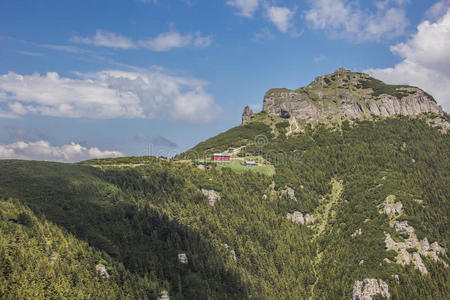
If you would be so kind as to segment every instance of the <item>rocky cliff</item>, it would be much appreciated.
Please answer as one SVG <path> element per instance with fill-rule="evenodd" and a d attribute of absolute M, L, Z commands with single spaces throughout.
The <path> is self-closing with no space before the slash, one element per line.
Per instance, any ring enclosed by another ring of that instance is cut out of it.
<path fill-rule="evenodd" d="M 253 111 L 248 107 L 250 106 L 246 106 L 243 111 L 242 116 L 242 120 L 241 124 L 244 124 L 245 123 L 253 117 Z"/>
<path fill-rule="evenodd" d="M 263 103 L 263 111 L 275 115 L 288 119 L 292 117 L 309 121 L 313 121 L 330 117 L 359 118 L 373 114 L 385 116 L 402 115 L 415 115 L 423 113 L 430 113 L 443 114 L 443 110 L 436 102 L 433 97 L 417 87 L 397 85 L 388 85 L 366 74 L 352 72 L 341 68 L 331 74 L 318 77 L 308 86 L 294 90 L 284 89 L 272 89 L 266 92 Z"/>

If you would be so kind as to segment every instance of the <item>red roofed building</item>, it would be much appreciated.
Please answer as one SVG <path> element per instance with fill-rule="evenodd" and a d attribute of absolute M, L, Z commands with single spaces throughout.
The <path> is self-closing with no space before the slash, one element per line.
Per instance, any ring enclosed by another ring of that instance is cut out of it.
<path fill-rule="evenodd" d="M 230 155 L 221 153 L 216 153 L 211 156 L 211 161 L 214 162 L 230 162 Z"/>

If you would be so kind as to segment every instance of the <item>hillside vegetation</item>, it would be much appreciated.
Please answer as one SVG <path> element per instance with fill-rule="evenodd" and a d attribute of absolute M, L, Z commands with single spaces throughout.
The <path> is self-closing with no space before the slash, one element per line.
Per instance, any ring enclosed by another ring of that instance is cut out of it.
<path fill-rule="evenodd" d="M 403 204 L 403 213 L 396 218 L 400 221 L 407 220 L 420 239 L 426 238 L 449 250 L 450 139 L 448 135 L 428 125 L 425 120 L 400 116 L 374 121 L 343 122 L 340 128 L 306 126 L 304 132 L 291 135 L 280 134 L 286 127 L 257 122 L 239 126 L 206 141 L 177 158 L 183 159 L 195 152 L 200 155 L 242 146 L 241 155 L 260 155 L 274 166 L 276 172 L 271 176 L 250 172 L 238 173 L 229 168 L 210 167 L 202 170 L 188 163 L 171 162 L 149 157 L 96 160 L 75 164 L 23 161 L 0 161 L 0 196 L 6 199 L 1 202 L 2 249 L 7 249 L 18 233 L 24 232 L 27 242 L 20 245 L 22 255 L 8 255 L 9 264 L 2 262 L 0 272 L 23 273 L 23 265 L 41 257 L 43 268 L 27 268 L 26 272 L 33 281 L 21 279 L 22 285 L 15 290 L 31 290 L 35 285 L 46 287 L 46 281 L 56 277 L 42 276 L 54 268 L 47 261 L 53 251 L 58 253 L 68 270 L 58 276 L 64 283 L 57 287 L 73 298 L 81 290 L 87 298 L 96 298 L 95 290 L 108 290 L 112 298 L 155 298 L 165 289 L 172 299 L 350 299 L 354 282 L 368 278 L 381 279 L 389 285 L 389 293 L 393 299 L 446 299 L 450 292 L 449 282 L 448 255 L 440 255 L 439 261 L 422 257 L 429 274 L 424 275 L 411 264 L 403 266 L 395 262 L 396 252 L 386 250 L 385 234 L 390 234 L 397 242 L 406 239 L 390 225 L 391 218 L 380 209 L 388 196 Z M 311 224 L 298 224 L 288 219 L 286 214 L 296 212 L 313 215 L 316 220 Z M 200 189 L 214 190 L 222 197 L 212 207 Z M 103 279 L 95 271 L 95 264 L 105 264 L 111 276 Z M 39 248 L 43 236 L 53 241 L 49 250 Z M 18 215 L 23 212 L 31 218 L 32 227 L 20 221 Z M 13 285 L 18 281 L 11 277 L 3 277 L 2 287 Z M 71 279 L 76 273 L 87 278 L 80 286 Z M 187 264 L 180 263 L 177 256 L 184 252 L 189 260 Z M 255 136 L 265 136 L 264 143 L 254 143 Z M 85 254 L 74 262 L 69 258 L 80 252 Z M 295 197 L 284 191 L 288 188 L 294 191 Z M 63 261 L 64 251 L 72 253 Z M 352 236 L 359 228 L 363 234 Z M 74 246 L 61 248 L 58 243 Z M 83 265 L 83 272 L 75 272 Z"/>

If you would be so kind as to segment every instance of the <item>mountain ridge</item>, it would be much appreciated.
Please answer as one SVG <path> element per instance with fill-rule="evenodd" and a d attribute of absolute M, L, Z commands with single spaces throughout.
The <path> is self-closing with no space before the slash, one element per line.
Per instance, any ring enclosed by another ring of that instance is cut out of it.
<path fill-rule="evenodd" d="M 262 111 L 287 119 L 292 117 L 311 122 L 335 116 L 346 118 L 363 118 L 372 115 L 390 116 L 397 115 L 415 115 L 423 113 L 435 113 L 443 116 L 442 107 L 438 105 L 433 97 L 421 89 L 416 87 L 404 85 L 388 85 L 363 73 L 352 72 L 341 67 L 333 73 L 317 77 L 312 83 L 305 87 L 294 90 L 282 88 L 269 89 L 264 95 Z"/>
<path fill-rule="evenodd" d="M 62 274 L 64 287 L 56 282 L 56 296 L 75 295 L 82 291 L 87 298 L 97 295 L 93 284 L 70 285 L 77 277 L 77 269 L 84 266 L 65 258 L 67 252 L 73 256 L 85 254 L 88 265 L 83 277 L 120 299 L 304 299 L 447 299 L 450 292 L 449 248 L 450 140 L 446 131 L 431 122 L 436 119 L 449 123 L 447 113 L 421 113 L 417 115 L 373 115 L 355 118 L 339 114 L 316 120 L 308 120 L 263 112 L 254 114 L 247 107 L 241 124 L 207 140 L 172 159 L 161 159 L 154 157 L 127 157 L 91 160 L 73 164 L 12 160 L 0 160 L 0 251 L 22 255 L 0 255 L 0 274 L 17 274 L 23 272 L 28 280 L 17 286 L 13 278 L 0 275 L 0 298 L 15 298 L 21 291 L 32 292 L 37 283 L 45 296 L 48 289 L 45 275 L 63 263 L 68 272 Z M 66 251 L 58 247 L 46 248 L 37 233 L 45 222 L 40 220 L 48 220 L 59 234 L 70 236 L 72 245 L 82 245 L 83 251 Z M 211 163 L 209 153 L 229 152 L 230 163 Z M 41 254 L 44 268 L 22 270 L 25 261 L 36 261 Z M 245 166 L 245 160 L 254 160 L 258 167 Z M 17 242 L 26 231 L 28 244 Z M 270 168 L 272 172 L 258 172 L 258 168 Z M 38 249 L 38 254 L 27 253 Z"/>

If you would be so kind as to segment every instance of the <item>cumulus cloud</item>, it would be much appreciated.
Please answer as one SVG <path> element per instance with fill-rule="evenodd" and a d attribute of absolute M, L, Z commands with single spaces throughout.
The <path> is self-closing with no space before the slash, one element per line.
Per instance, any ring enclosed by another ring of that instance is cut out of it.
<path fill-rule="evenodd" d="M 270 6 L 268 7 L 267 8 L 267 15 L 271 22 L 282 32 L 287 32 L 287 31 L 291 25 L 292 19 L 295 13 L 290 9 L 286 7 L 282 7 Z"/>
<path fill-rule="evenodd" d="M 60 146 L 52 146 L 48 141 L 40 140 L 42 141 L 28 142 L 21 141 L 9 144 L 0 144 L 0 159 L 24 159 L 69 162 L 79 161 L 88 159 L 125 156 L 121 152 L 108 150 L 102 151 L 96 147 L 88 148 L 73 142 L 72 143 Z"/>
<path fill-rule="evenodd" d="M 432 94 L 445 110 L 449 111 L 450 107 L 450 9 L 448 9 L 445 15 L 435 22 L 425 21 L 420 24 L 417 28 L 417 32 L 406 42 L 395 45 L 390 48 L 392 52 L 404 58 L 400 63 L 391 68 L 366 70 L 366 72 L 389 83 L 400 84 L 408 84 L 418 86 Z"/>
<path fill-rule="evenodd" d="M 124 36 L 111 32 L 101 30 L 97 30 L 95 35 L 92 37 L 83 37 L 75 36 L 71 38 L 71 41 L 81 43 L 93 45 L 113 48 L 126 49 L 135 48 L 134 42 L 130 39 Z"/>
<path fill-rule="evenodd" d="M 444 0 L 436 3 L 432 6 L 426 11 L 425 16 L 431 21 L 435 21 L 443 16 L 447 11 L 450 7 L 450 0 Z"/>
<path fill-rule="evenodd" d="M 203 36 L 200 32 L 183 34 L 173 30 L 167 32 L 161 33 L 154 38 L 135 41 L 127 37 L 111 32 L 101 30 L 97 30 L 95 35 L 92 37 L 81 37 L 75 36 L 70 39 L 73 42 L 82 43 L 92 45 L 120 49 L 146 48 L 146 49 L 159 52 L 166 51 L 176 48 L 180 48 L 192 45 L 197 48 L 201 48 L 210 46 L 212 42 L 212 37 L 208 36 Z M 60 49 L 64 51 L 68 49 Z"/>
<path fill-rule="evenodd" d="M 312 28 L 327 31 L 333 36 L 347 38 L 360 42 L 367 41 L 379 41 L 385 38 L 392 38 L 402 35 L 409 23 L 404 10 L 398 5 L 403 5 L 409 1 L 399 0 L 392 1 L 387 0 L 381 1 L 375 1 L 373 10 L 363 10 L 359 5 L 359 0 L 316 0 L 311 2 L 311 8 L 305 12 L 305 18 Z"/>
<path fill-rule="evenodd" d="M 153 39 L 139 41 L 139 45 L 150 50 L 155 51 L 167 51 L 173 48 L 181 48 L 186 46 L 190 44 L 192 40 L 192 35 L 188 34 L 186 35 L 182 35 L 177 32 L 165 32 L 167 33 L 162 33 Z"/>
<path fill-rule="evenodd" d="M 234 7 L 238 9 L 238 13 L 237 14 L 241 16 L 251 18 L 256 10 L 258 9 L 260 2 L 259 0 L 227 0 L 227 4 Z"/>
<path fill-rule="evenodd" d="M 199 123 L 213 121 L 221 108 L 215 104 L 213 96 L 204 90 L 205 82 L 194 78 L 180 77 L 165 74 L 160 71 L 137 72 L 128 72 L 116 70 L 106 70 L 94 73 L 78 73 L 75 78 L 60 77 L 58 73 L 52 72 L 44 74 L 21 75 L 11 72 L 0 76 L 0 115 L 19 117 L 30 114 L 39 114 L 48 116 L 78 118 L 136 118 L 161 119 Z"/>
<path fill-rule="evenodd" d="M 212 38 L 208 36 L 203 36 L 199 33 L 191 34 L 187 34 L 183 35 L 175 31 L 169 31 L 171 32 L 161 33 L 156 37 L 152 39 L 146 40 L 141 40 L 137 43 L 142 47 L 146 48 L 153 51 L 166 51 L 170 50 L 174 48 L 180 48 L 185 47 L 191 44 L 198 48 L 207 47 L 212 43 Z"/>

